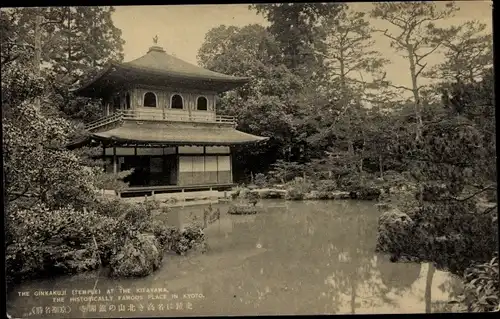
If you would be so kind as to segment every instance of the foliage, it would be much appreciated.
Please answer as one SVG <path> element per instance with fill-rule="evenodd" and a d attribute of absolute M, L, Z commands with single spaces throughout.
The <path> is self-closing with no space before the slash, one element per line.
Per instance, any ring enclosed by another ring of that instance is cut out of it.
<path fill-rule="evenodd" d="M 289 162 L 282 160 L 277 160 L 272 166 L 273 169 L 268 173 L 271 179 L 273 179 L 283 184 L 298 177 L 302 177 L 304 172 L 304 165 L 296 162 Z"/>
<path fill-rule="evenodd" d="M 339 12 L 342 8 L 342 4 L 308 3 L 280 3 L 278 4 L 257 4 L 249 6 L 265 17 L 270 23 L 268 30 L 275 38 L 279 46 L 281 54 L 277 56 L 279 62 L 284 64 L 289 69 L 307 79 L 317 80 L 322 78 L 323 60 L 326 53 L 326 38 L 329 30 L 328 29 L 333 23 Z"/>
<path fill-rule="evenodd" d="M 239 204 L 231 204 L 228 209 L 228 214 L 237 215 L 246 215 L 257 214 L 260 210 L 259 208 L 254 205 L 238 203 Z"/>
<path fill-rule="evenodd" d="M 10 236 L 6 254 L 6 269 L 8 275 L 17 279 L 26 276 L 42 274 L 68 273 L 97 268 L 101 263 L 101 257 L 104 258 L 109 241 L 109 231 L 118 223 L 112 219 L 104 217 L 92 212 L 77 210 L 70 207 L 54 210 L 42 205 L 36 205 L 29 209 L 11 212 L 8 217 L 9 232 Z"/>
<path fill-rule="evenodd" d="M 68 87 L 84 74 L 92 74 L 97 71 L 110 61 L 119 61 L 123 59 L 122 47 L 124 42 L 121 38 L 121 31 L 115 27 L 111 18 L 114 8 L 106 6 L 94 7 L 80 7 L 10 8 L 2 10 L 2 28 L 5 32 L 2 36 L 2 67 L 26 65 L 26 61 L 33 61 L 36 47 L 34 30 L 35 26 L 36 16 L 40 16 L 42 21 L 40 31 L 40 47 L 42 71 L 51 89 L 51 98 L 58 110 L 62 111 L 67 117 L 83 120 L 91 120 L 95 118 L 99 111 L 97 102 L 82 98 L 77 98 L 68 93 Z"/>
<path fill-rule="evenodd" d="M 29 70 L 21 68 L 17 69 L 11 68 L 2 73 L 2 104 L 4 177 L 6 186 L 7 202 L 25 205 L 43 203 L 52 207 L 64 207 L 70 204 L 77 206 L 84 206 L 93 201 L 95 193 L 95 181 L 101 170 L 83 165 L 78 157 L 70 151 L 64 148 L 72 128 L 68 122 L 49 113 L 50 105 L 41 109 L 36 105 L 35 100 L 41 96 L 44 91 L 44 84 L 42 79 L 35 76 Z"/>
<path fill-rule="evenodd" d="M 413 105 L 416 124 L 415 129 L 415 135 L 417 140 L 421 138 L 422 118 L 422 110 L 423 106 L 421 92 L 423 86 L 419 84 L 422 73 L 427 67 L 426 58 L 438 49 L 442 40 L 438 42 L 434 31 L 436 22 L 452 16 L 458 10 L 453 2 L 447 3 L 444 7 L 440 8 L 434 3 L 426 2 L 414 2 L 396 3 L 383 2 L 375 4 L 370 16 L 386 21 L 391 27 L 396 27 L 396 34 L 389 33 L 387 29 L 380 29 L 376 30 L 390 40 L 390 45 L 396 52 L 400 53 L 407 59 L 409 68 L 412 85 L 410 87 L 395 85 L 385 81 L 380 83 L 399 91 L 404 90 L 412 93 L 413 97 Z"/>
<path fill-rule="evenodd" d="M 424 74 L 427 77 L 435 78 L 439 80 L 443 83 L 472 83 L 483 78 L 491 68 L 493 63 L 492 46 L 492 35 L 486 31 L 487 26 L 477 21 L 467 21 L 464 24 L 447 28 L 441 28 L 433 27 L 432 32 L 434 38 L 432 41 L 440 43 L 443 49 L 445 57 L 444 62 L 440 63 Z"/>
<path fill-rule="evenodd" d="M 495 256 L 488 262 L 481 264 L 476 264 L 465 271 L 465 283 L 464 292 L 459 297 L 459 301 L 464 304 L 469 312 L 482 312 L 499 311 L 499 271 L 498 256 Z"/>
<path fill-rule="evenodd" d="M 287 192 L 285 198 L 285 199 L 290 200 L 303 200 L 307 194 L 313 190 L 314 189 L 314 185 L 310 182 L 299 177 L 297 177 L 292 181 L 288 183 L 287 184 Z"/>
<path fill-rule="evenodd" d="M 268 184 L 267 177 L 265 174 L 259 173 L 255 175 L 254 180 L 254 184 L 259 187 L 264 187 Z"/>
<path fill-rule="evenodd" d="M 349 98 L 368 100 L 373 103 L 380 103 L 382 92 L 378 91 L 376 100 L 367 90 L 377 88 L 377 79 L 383 75 L 381 73 L 383 66 L 390 61 L 381 57 L 378 51 L 372 50 L 374 43 L 372 36 L 373 31 L 365 17 L 365 12 L 355 12 L 344 6 L 337 15 L 336 21 L 331 30 L 328 37 L 328 59 L 326 59 L 327 69 L 331 76 L 331 81 L 339 81 L 341 86 L 340 97 L 344 102 L 346 110 L 351 102 Z M 358 78 L 361 72 L 372 78 L 370 82 Z"/>

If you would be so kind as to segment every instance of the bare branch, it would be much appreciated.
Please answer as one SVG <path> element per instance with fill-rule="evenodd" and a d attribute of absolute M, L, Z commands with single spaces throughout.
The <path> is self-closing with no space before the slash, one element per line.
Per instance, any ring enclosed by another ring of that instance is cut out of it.
<path fill-rule="evenodd" d="M 386 83 L 387 86 L 398 89 L 401 89 L 413 92 L 413 89 L 405 86 L 399 86 L 388 83 Z"/>
<path fill-rule="evenodd" d="M 439 44 L 431 50 L 426 53 L 422 55 L 418 55 L 416 52 L 414 53 L 416 60 L 417 63 L 437 50 L 440 46 L 440 44 Z"/>
<path fill-rule="evenodd" d="M 427 63 L 426 63 L 423 65 L 421 65 L 417 63 L 418 66 L 420 66 L 420 68 L 417 72 L 415 76 L 416 77 L 418 77 L 423 70 L 424 70 L 427 65 Z"/>
<path fill-rule="evenodd" d="M 388 31 L 388 29 L 384 30 L 376 29 L 373 30 L 376 32 L 380 32 L 382 33 L 387 37 L 397 42 L 398 43 L 400 43 L 400 38 L 396 38 L 393 36 L 387 33 Z"/>

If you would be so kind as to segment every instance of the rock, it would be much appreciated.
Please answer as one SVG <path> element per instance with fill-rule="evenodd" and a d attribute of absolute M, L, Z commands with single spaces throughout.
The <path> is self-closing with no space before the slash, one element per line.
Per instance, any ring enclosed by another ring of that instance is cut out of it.
<path fill-rule="evenodd" d="M 321 195 L 319 191 L 312 191 L 310 192 L 305 194 L 303 199 L 306 200 L 316 200 L 320 199 L 320 195 Z"/>
<path fill-rule="evenodd" d="M 341 191 L 338 191 L 330 193 L 330 199 L 341 200 L 345 199 L 349 199 L 350 198 L 350 194 L 349 192 Z"/>
<path fill-rule="evenodd" d="M 247 188 L 242 188 L 239 190 L 238 197 L 241 198 L 247 198 L 247 193 L 248 193 L 251 191 Z"/>
<path fill-rule="evenodd" d="M 191 250 L 201 252 L 205 252 L 207 248 L 205 235 L 202 228 L 197 226 L 188 226 L 180 232 L 178 237 L 174 239 L 172 245 L 171 250 L 178 254 L 183 255 L 187 252 Z"/>
<path fill-rule="evenodd" d="M 255 214 L 259 212 L 261 208 L 253 205 L 243 204 L 233 204 L 229 207 L 228 212 L 228 214 L 239 215 Z"/>
<path fill-rule="evenodd" d="M 143 277 L 148 275 L 160 267 L 164 253 L 159 248 L 159 244 L 155 237 L 152 235 L 139 234 L 136 238 L 130 238 L 126 240 L 122 248 L 115 254 L 111 257 L 110 264 L 111 276 L 116 277 Z"/>
<path fill-rule="evenodd" d="M 379 217 L 378 226 L 377 251 L 399 255 L 403 252 L 412 251 L 411 247 L 412 245 L 411 240 L 415 234 L 413 233 L 414 221 L 406 214 L 397 209 L 393 209 L 384 213 Z"/>
<path fill-rule="evenodd" d="M 64 263 L 58 265 L 59 268 L 63 265 L 67 272 L 72 273 L 77 273 L 90 270 L 97 269 L 100 265 L 100 259 L 97 251 L 88 249 L 79 249 L 79 250 L 67 252 L 63 254 Z"/>

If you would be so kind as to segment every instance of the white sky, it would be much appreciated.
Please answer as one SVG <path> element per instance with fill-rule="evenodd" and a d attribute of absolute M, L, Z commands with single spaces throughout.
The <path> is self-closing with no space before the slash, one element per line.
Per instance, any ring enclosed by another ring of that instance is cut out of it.
<path fill-rule="evenodd" d="M 248 9 L 248 4 L 219 4 L 217 5 L 174 5 L 152 6 L 118 6 L 113 16 L 113 20 L 116 26 L 122 30 L 122 37 L 126 42 L 124 46 L 125 61 L 129 61 L 144 55 L 153 43 L 152 37 L 158 34 L 158 44 L 164 48 L 167 52 L 190 63 L 197 64 L 196 55 L 204 40 L 206 34 L 209 30 L 222 24 L 226 25 L 243 26 L 255 23 L 266 25 L 265 19 L 254 11 Z M 387 79 L 398 85 L 410 86 L 411 82 L 408 73 L 407 61 L 396 55 L 389 46 L 388 40 L 382 35 L 377 35 L 373 38 L 376 42 L 374 49 L 378 50 L 386 57 L 393 61 L 392 65 L 387 66 Z M 477 20 L 488 25 L 492 31 L 492 16 L 491 1 L 483 1 L 456 1 L 461 10 L 454 17 L 445 21 L 443 25 L 453 25 L 462 23 L 468 20 Z M 372 3 L 358 3 L 349 4 L 353 10 L 369 12 Z M 388 26 L 382 21 L 369 19 L 373 26 L 385 30 Z M 440 61 L 440 56 L 435 56 L 427 61 L 429 65 Z"/>

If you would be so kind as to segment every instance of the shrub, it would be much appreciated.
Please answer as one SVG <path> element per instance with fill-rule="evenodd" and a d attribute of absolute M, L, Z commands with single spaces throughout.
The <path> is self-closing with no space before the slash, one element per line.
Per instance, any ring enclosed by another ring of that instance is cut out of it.
<path fill-rule="evenodd" d="M 498 256 L 495 256 L 491 261 L 481 264 L 476 264 L 466 270 L 464 276 L 465 284 L 463 293 L 459 297 L 458 301 L 464 305 L 469 312 L 487 312 L 500 310 L 499 307 L 499 271 Z"/>
<path fill-rule="evenodd" d="M 380 189 L 379 188 L 371 187 L 366 187 L 358 186 L 350 191 L 350 194 L 351 198 L 355 199 L 364 200 L 375 200 L 379 198 L 382 193 Z"/>
<path fill-rule="evenodd" d="M 285 199 L 290 200 L 302 200 L 304 199 L 306 194 L 310 192 L 314 189 L 313 184 L 303 179 L 304 178 L 297 177 L 291 182 L 287 184 L 287 193 L 285 197 Z"/>
<path fill-rule="evenodd" d="M 106 238 L 110 233 L 102 229 L 112 229 L 116 224 L 112 219 L 101 216 L 93 212 L 75 210 L 70 207 L 62 209 L 52 210 L 40 204 L 29 209 L 10 212 L 8 216 L 11 238 L 11 243 L 7 246 L 6 257 L 6 266 L 8 274 L 13 278 L 22 277 L 29 277 L 39 274 L 51 272 L 60 273 L 70 273 L 95 268 L 101 263 L 100 258 L 105 249 Z"/>
<path fill-rule="evenodd" d="M 254 184 L 259 187 L 265 187 L 268 183 L 267 178 L 264 174 L 260 173 L 259 173 L 255 175 L 254 180 Z"/>
<path fill-rule="evenodd" d="M 338 190 L 338 185 L 336 181 L 332 180 L 321 180 L 316 183 L 316 189 L 320 192 L 332 192 Z"/>
<path fill-rule="evenodd" d="M 228 214 L 239 215 L 256 214 L 258 211 L 258 207 L 254 206 L 255 205 L 243 204 L 232 204 L 228 209 Z"/>
<path fill-rule="evenodd" d="M 448 269 L 453 272 L 460 274 L 468 267 L 472 261 L 483 262 L 489 260 L 497 250 L 498 240 L 498 220 L 495 212 L 479 213 L 474 203 L 457 201 L 441 205 L 431 204 L 425 204 L 406 213 L 392 211 L 384 214 L 379 219 L 377 250 L 391 254 L 396 257 L 407 256 L 421 260 L 434 262 L 440 267 Z"/>

